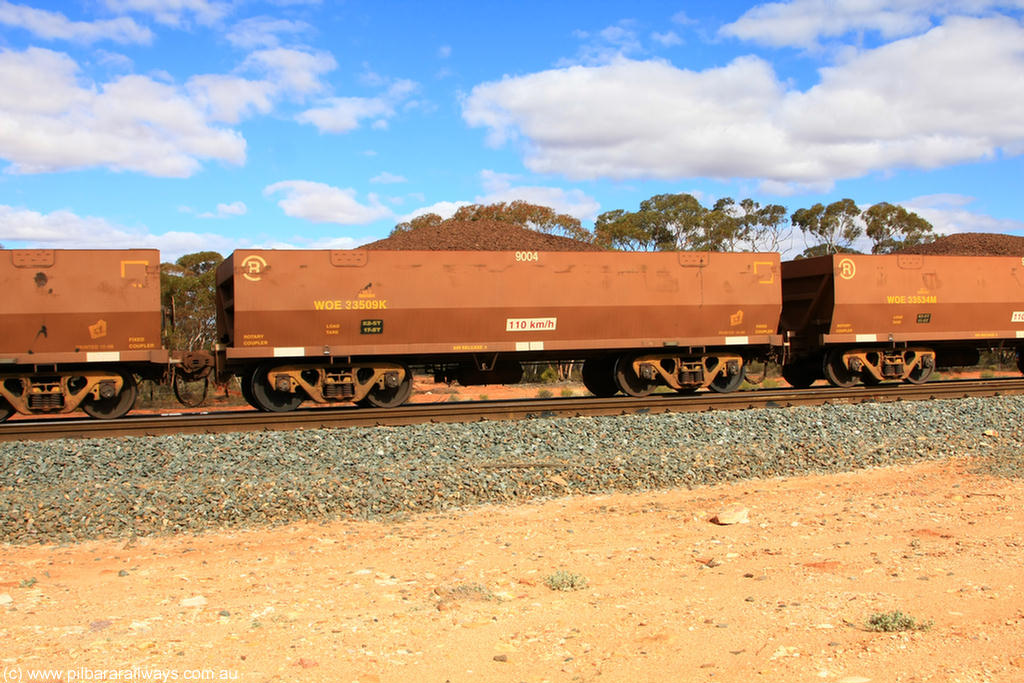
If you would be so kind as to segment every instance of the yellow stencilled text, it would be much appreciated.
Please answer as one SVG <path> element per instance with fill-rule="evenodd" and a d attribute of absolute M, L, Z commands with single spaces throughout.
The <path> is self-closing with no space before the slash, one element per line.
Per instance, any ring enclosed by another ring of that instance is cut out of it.
<path fill-rule="evenodd" d="M 152 349 L 156 348 L 156 344 L 153 342 L 148 342 L 145 337 L 128 337 L 128 348 L 131 350 L 139 350 Z"/>
<path fill-rule="evenodd" d="M 314 310 L 321 311 L 373 310 L 385 310 L 387 307 L 387 299 L 358 299 L 354 300 L 313 300 Z"/>
<path fill-rule="evenodd" d="M 937 295 L 923 295 L 917 294 L 915 295 L 886 295 L 886 304 L 937 304 Z"/>
<path fill-rule="evenodd" d="M 245 346 L 264 346 L 268 345 L 268 341 L 263 334 L 244 334 L 242 345 Z"/>

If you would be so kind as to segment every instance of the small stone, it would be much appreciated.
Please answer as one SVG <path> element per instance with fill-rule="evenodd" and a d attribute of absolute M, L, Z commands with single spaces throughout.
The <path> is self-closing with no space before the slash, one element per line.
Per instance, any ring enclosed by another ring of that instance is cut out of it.
<path fill-rule="evenodd" d="M 230 611 L 226 610 L 220 610 L 219 615 L 219 616 L 224 617 L 230 617 L 231 615 Z"/>
<path fill-rule="evenodd" d="M 507 662 L 508 660 L 508 655 L 506 654 L 498 654 L 493 656 L 493 660 L 499 662 Z"/>
<path fill-rule="evenodd" d="M 180 605 L 184 607 L 202 607 L 206 605 L 208 601 L 205 597 L 201 595 L 183 599 L 180 601 Z"/>
<path fill-rule="evenodd" d="M 305 669 L 317 667 L 319 666 L 318 662 L 314 660 L 306 658 L 299 658 L 294 665 Z"/>
<path fill-rule="evenodd" d="M 89 625 L 89 630 L 93 632 L 100 631 L 110 627 L 113 623 L 109 620 L 105 619 L 91 621 Z"/>
<path fill-rule="evenodd" d="M 13 599 L 8 593 L 0 594 L 0 605 L 8 605 L 13 603 Z"/>
<path fill-rule="evenodd" d="M 127 570 L 121 569 L 123 570 L 119 570 L 118 575 L 120 577 L 124 577 L 129 576 L 129 572 Z"/>
<path fill-rule="evenodd" d="M 749 523 L 749 509 L 734 504 L 725 508 L 718 512 L 710 521 L 715 524 L 720 525 L 745 524 Z"/>

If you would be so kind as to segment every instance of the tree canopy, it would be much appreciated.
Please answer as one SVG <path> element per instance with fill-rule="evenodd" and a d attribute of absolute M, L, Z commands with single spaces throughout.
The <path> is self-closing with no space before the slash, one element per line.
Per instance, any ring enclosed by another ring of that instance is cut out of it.
<path fill-rule="evenodd" d="M 872 242 L 871 253 L 877 254 L 892 253 L 906 247 L 933 241 L 937 238 L 931 224 L 917 214 L 909 211 L 903 207 L 885 202 L 876 204 L 862 211 L 857 206 L 853 200 L 847 198 L 832 203 L 826 206 L 819 203 L 807 209 L 799 209 L 793 213 L 790 220 L 794 226 L 803 232 L 807 248 L 801 256 L 806 257 L 828 254 L 853 252 L 853 244 L 865 234 Z"/>
<path fill-rule="evenodd" d="M 693 194 L 658 194 L 641 203 L 638 211 L 615 210 L 600 214 L 595 223 L 595 238 L 600 244 L 617 249 L 649 251 L 653 250 L 758 251 L 778 250 L 788 228 L 784 224 L 787 209 L 779 205 L 762 206 L 754 200 L 744 199 L 738 203 L 728 197 L 720 199 L 710 208 L 705 207 Z"/>
<path fill-rule="evenodd" d="M 863 218 L 866 224 L 866 233 L 873 241 L 872 253 L 891 253 L 908 247 L 935 241 L 937 237 L 931 224 L 917 214 L 909 211 L 903 207 L 883 202 L 874 205 L 863 212 Z"/>
<path fill-rule="evenodd" d="M 167 348 L 190 350 L 210 348 L 216 340 L 215 270 L 223 258 L 218 252 L 205 251 L 182 256 L 174 263 L 161 263 L 161 298 L 171 324 L 164 327 Z"/>

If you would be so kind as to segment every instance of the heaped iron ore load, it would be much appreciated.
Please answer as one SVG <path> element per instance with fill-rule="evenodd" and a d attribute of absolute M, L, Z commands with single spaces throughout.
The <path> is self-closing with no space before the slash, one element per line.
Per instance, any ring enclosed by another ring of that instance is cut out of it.
<path fill-rule="evenodd" d="M 15 410 L 22 413 L 65 413 L 81 408 L 94 417 L 109 418 L 122 416 L 133 406 L 136 395 L 135 375 L 149 377 L 161 375 L 168 356 L 161 343 L 160 267 L 159 252 L 151 249 L 120 250 L 0 250 L 0 289 L 3 293 L 0 315 L 0 419 L 5 419 Z"/>
<path fill-rule="evenodd" d="M 502 220 L 447 221 L 441 224 L 419 226 L 409 230 L 396 232 L 386 238 L 364 245 L 359 249 L 382 250 L 466 251 L 471 250 L 500 251 L 531 250 L 556 251 L 603 251 L 603 248 L 591 242 L 574 239 L 564 236 L 541 232 L 503 221 Z"/>
<path fill-rule="evenodd" d="M 606 397 L 619 391 L 636 396 L 647 395 L 660 383 L 683 392 L 703 387 L 730 392 L 741 383 L 747 363 L 778 345 L 777 325 L 781 307 L 778 254 L 491 251 L 292 251 L 238 250 L 219 267 L 217 275 L 218 316 L 224 366 L 242 376 L 247 400 L 265 410 L 291 410 L 308 398 L 318 402 L 352 401 L 381 407 L 402 404 L 411 392 L 411 365 L 426 365 L 439 376 L 466 384 L 518 382 L 523 361 L 584 360 L 583 379 L 591 393 Z"/>
<path fill-rule="evenodd" d="M 935 241 L 906 248 L 900 252 L 905 254 L 978 256 L 1013 256 L 1024 257 L 1024 237 L 1011 235 L 988 233 L 956 233 L 937 238 Z"/>
<path fill-rule="evenodd" d="M 790 345 L 783 375 L 794 386 L 808 386 L 821 376 L 836 386 L 850 386 L 860 381 L 870 384 L 891 378 L 916 383 L 925 382 L 936 368 L 978 364 L 979 349 L 997 347 L 1017 348 L 1024 336 L 1024 263 L 1020 257 L 901 255 L 850 255 L 842 254 L 782 263 L 783 310 L 780 327 Z"/>

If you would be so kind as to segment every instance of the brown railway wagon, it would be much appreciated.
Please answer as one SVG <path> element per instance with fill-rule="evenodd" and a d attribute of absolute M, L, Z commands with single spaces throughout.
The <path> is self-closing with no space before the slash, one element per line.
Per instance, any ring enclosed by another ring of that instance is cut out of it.
<path fill-rule="evenodd" d="M 321 402 L 344 400 L 388 406 L 403 403 L 411 387 L 410 365 L 426 365 L 465 384 L 519 381 L 522 361 L 585 359 L 584 380 L 593 393 L 606 396 L 619 391 L 642 396 L 661 383 L 682 391 L 706 386 L 724 392 L 740 384 L 747 361 L 778 343 L 777 326 L 781 307 L 778 254 L 570 252 L 519 251 L 487 252 L 238 250 L 219 267 L 217 297 L 222 369 L 241 373 L 250 403 L 267 410 L 289 410 L 308 398 Z"/>
<path fill-rule="evenodd" d="M 0 308 L 0 419 L 5 419 L 15 410 L 22 413 L 68 413 L 80 407 L 91 415 L 105 418 L 122 416 L 134 404 L 136 390 L 132 372 L 146 376 L 161 373 L 169 355 L 161 347 L 160 268 L 159 251 L 150 249 L 123 250 L 0 250 L 0 289 L 4 294 Z"/>
<path fill-rule="evenodd" d="M 871 384 L 889 378 L 924 383 L 936 368 L 976 364 L 979 348 L 1017 347 L 1024 336 L 1024 260 L 1017 257 L 902 255 L 851 255 L 841 254 L 782 263 L 783 307 L 781 329 L 790 342 L 789 359 L 782 372 L 790 383 L 805 387 L 821 376 L 838 386 L 849 386 L 861 380 Z"/>

